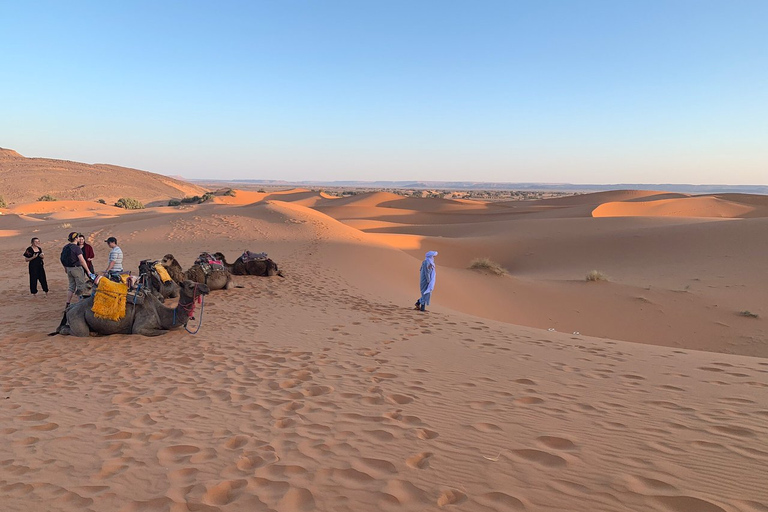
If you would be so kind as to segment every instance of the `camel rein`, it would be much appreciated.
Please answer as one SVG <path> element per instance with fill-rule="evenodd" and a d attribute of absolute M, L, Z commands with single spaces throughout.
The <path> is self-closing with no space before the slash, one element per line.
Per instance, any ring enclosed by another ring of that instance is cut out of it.
<path fill-rule="evenodd" d="M 179 307 L 183 310 L 188 319 L 193 317 L 196 302 L 201 304 L 200 313 L 200 319 L 197 328 L 193 331 L 188 328 L 186 322 L 184 325 L 185 330 L 189 333 L 195 335 L 200 329 L 202 325 L 204 308 L 204 298 L 202 294 L 197 294 L 197 283 L 194 289 L 192 302 L 186 305 L 180 303 L 173 311 L 173 325 L 176 325 L 176 311 Z"/>

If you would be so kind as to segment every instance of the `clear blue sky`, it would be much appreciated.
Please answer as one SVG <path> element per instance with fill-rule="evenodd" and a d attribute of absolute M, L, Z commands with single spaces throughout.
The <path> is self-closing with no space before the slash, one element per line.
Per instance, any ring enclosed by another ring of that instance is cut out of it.
<path fill-rule="evenodd" d="M 314 180 L 465 180 L 510 182 L 768 184 L 768 0 L 725 0 L 511 0 L 187 1 L 0 1 L 2 25 L 0 32 L 0 146 L 17 150 L 24 155 L 113 164 L 190 177 Z"/>

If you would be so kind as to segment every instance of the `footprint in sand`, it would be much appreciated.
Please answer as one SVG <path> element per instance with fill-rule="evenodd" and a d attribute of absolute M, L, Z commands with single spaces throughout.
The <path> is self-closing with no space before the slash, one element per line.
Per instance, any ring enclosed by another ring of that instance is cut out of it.
<path fill-rule="evenodd" d="M 558 437 L 552 436 L 541 436 L 536 439 L 539 443 L 548 448 L 556 450 L 571 451 L 577 448 L 575 444 L 571 441 L 565 438 Z"/>
<path fill-rule="evenodd" d="M 496 510 L 525 510 L 525 505 L 518 499 L 502 492 L 489 492 L 478 497 L 478 502 L 483 505 Z"/>
<path fill-rule="evenodd" d="M 416 432 L 417 437 L 418 437 L 423 440 L 430 440 L 435 438 L 439 436 L 440 435 L 436 432 L 428 429 L 423 428 L 421 429 L 417 429 Z"/>
<path fill-rule="evenodd" d="M 429 467 L 429 459 L 433 456 L 433 452 L 421 452 L 406 459 L 406 465 L 412 468 L 417 469 L 424 469 Z"/>
<path fill-rule="evenodd" d="M 453 489 L 443 491 L 437 501 L 438 506 L 442 507 L 444 506 L 457 504 L 462 502 L 467 499 L 467 495 L 460 491 Z"/>
<path fill-rule="evenodd" d="M 543 403 L 544 400 L 540 398 L 536 397 L 523 397 L 518 399 L 514 400 L 514 403 L 522 405 L 531 405 Z"/>
<path fill-rule="evenodd" d="M 528 461 L 534 462 L 543 466 L 550 467 L 561 467 L 567 465 L 567 461 L 561 457 L 544 451 L 533 449 L 521 449 L 517 450 L 512 450 L 512 453 L 521 458 Z"/>

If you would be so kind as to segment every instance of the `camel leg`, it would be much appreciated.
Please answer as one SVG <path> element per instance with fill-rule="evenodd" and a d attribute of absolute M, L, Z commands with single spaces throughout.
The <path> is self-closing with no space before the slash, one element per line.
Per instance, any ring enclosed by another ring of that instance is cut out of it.
<path fill-rule="evenodd" d="M 166 334 L 168 331 L 161 328 L 160 320 L 155 311 L 150 311 L 145 308 L 138 312 L 134 318 L 132 329 L 132 334 L 140 334 L 146 336 L 158 336 Z"/>
<path fill-rule="evenodd" d="M 236 287 L 233 279 L 232 280 L 231 275 L 227 282 L 224 288 L 224 289 L 229 290 Z"/>
<path fill-rule="evenodd" d="M 65 325 L 60 332 L 60 334 L 66 334 L 81 337 L 88 337 L 90 334 L 90 329 L 83 314 L 71 308 L 67 313 L 67 317 L 68 329 Z"/>

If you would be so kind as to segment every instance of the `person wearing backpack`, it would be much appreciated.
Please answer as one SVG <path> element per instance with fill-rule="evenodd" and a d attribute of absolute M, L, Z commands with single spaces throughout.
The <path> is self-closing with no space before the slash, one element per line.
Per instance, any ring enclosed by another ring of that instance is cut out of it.
<path fill-rule="evenodd" d="M 86 280 L 86 276 L 93 280 L 95 275 L 90 273 L 81 248 L 77 244 L 78 239 L 81 235 L 77 232 L 71 232 L 68 237 L 69 242 L 62 250 L 60 260 L 65 270 L 69 281 L 66 307 L 69 308 L 73 295 L 76 294 L 82 298 L 88 298 L 88 285 Z"/>

